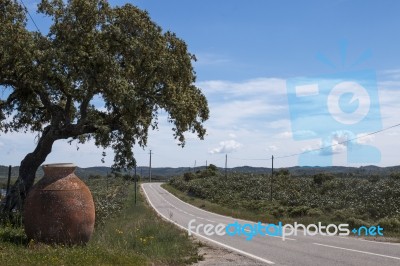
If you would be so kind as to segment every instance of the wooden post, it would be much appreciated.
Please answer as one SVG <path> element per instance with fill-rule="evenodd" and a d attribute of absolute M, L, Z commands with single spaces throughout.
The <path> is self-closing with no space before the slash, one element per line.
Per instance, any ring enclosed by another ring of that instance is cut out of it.
<path fill-rule="evenodd" d="M 136 195 L 137 191 L 137 176 L 136 172 L 137 173 L 136 169 L 136 165 L 135 163 L 134 172 L 134 191 L 135 189 L 134 196 L 134 203 L 136 206 L 137 199 Z"/>
<path fill-rule="evenodd" d="M 272 154 L 272 164 L 271 173 L 270 188 L 270 201 L 272 201 L 273 197 L 272 193 L 273 189 L 273 183 L 274 167 L 274 157 Z"/>
<path fill-rule="evenodd" d="M 10 184 L 11 174 L 12 167 L 13 166 L 9 165 L 8 174 L 8 179 L 7 184 L 6 195 L 8 198 L 10 188 Z"/>

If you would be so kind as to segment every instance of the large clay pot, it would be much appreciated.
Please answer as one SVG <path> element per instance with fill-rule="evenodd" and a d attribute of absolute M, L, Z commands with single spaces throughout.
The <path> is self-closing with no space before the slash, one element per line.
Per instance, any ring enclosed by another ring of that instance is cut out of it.
<path fill-rule="evenodd" d="M 24 208 L 24 223 L 26 233 L 29 239 L 33 239 L 40 242 L 62 244 L 83 244 L 89 241 L 94 229 L 95 215 L 95 209 L 93 199 L 89 189 L 74 173 L 76 166 L 68 163 L 69 164 L 53 164 L 43 165 L 44 177 L 35 184 L 30 191 L 27 196 Z"/>

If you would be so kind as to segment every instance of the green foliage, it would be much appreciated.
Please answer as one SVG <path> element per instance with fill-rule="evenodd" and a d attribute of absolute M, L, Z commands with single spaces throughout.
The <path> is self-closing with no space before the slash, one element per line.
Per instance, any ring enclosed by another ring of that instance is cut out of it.
<path fill-rule="evenodd" d="M 400 182 L 400 172 L 392 172 L 389 177 L 394 180 L 399 180 Z"/>
<path fill-rule="evenodd" d="M 314 217 L 319 217 L 324 215 L 323 211 L 318 208 L 311 208 L 313 209 L 308 209 L 306 213 L 307 216 Z"/>
<path fill-rule="evenodd" d="M 279 170 L 276 174 L 277 176 L 284 177 L 289 177 L 290 175 L 290 173 L 288 169 L 279 169 Z"/>
<path fill-rule="evenodd" d="M 195 133 L 202 139 L 206 132 L 202 124 L 210 116 L 206 98 L 194 84 L 196 76 L 191 63 L 196 58 L 187 51 L 187 44 L 170 31 L 165 32 L 149 18 L 149 14 L 130 4 L 126 4 L 120 7 L 113 7 L 105 0 L 40 1 L 38 12 L 51 18 L 53 22 L 47 35 L 37 32 L 29 31 L 26 26 L 26 12 L 17 0 L 0 0 L 0 86 L 4 86 L 7 92 L 0 99 L 0 132 L 31 130 L 41 136 L 38 143 L 51 143 L 60 139 L 76 140 L 81 143 L 94 138 L 96 146 L 105 148 L 110 146 L 115 152 L 115 167 L 133 167 L 135 163 L 132 150 L 133 144 L 146 145 L 149 128 L 157 128 L 157 118 L 160 110 L 164 110 L 169 114 L 168 121 L 174 125 L 173 134 L 181 146 L 185 144 L 184 132 L 189 131 Z M 93 100 L 100 102 L 104 106 L 93 106 Z M 38 153 L 42 146 L 38 145 Z"/>
<path fill-rule="evenodd" d="M 87 185 L 90 187 L 95 203 L 96 222 L 95 224 L 96 228 L 104 225 L 111 217 L 115 217 L 123 208 L 126 201 L 127 196 L 129 192 L 129 183 L 122 179 L 114 178 L 102 178 L 100 179 L 90 179 L 86 181 Z"/>
<path fill-rule="evenodd" d="M 86 181 L 93 194 L 96 207 L 96 227 L 93 237 L 86 246 L 79 246 L 67 247 L 59 245 L 50 246 L 32 241 L 28 241 L 22 226 L 14 227 L 8 224 L 0 226 L 0 265 L 139 265 L 184 265 L 193 263 L 200 259 L 197 253 L 197 244 L 192 242 L 187 233 L 178 229 L 172 224 L 165 222 L 153 212 L 139 192 L 137 196 L 137 204 L 133 205 L 133 184 L 122 179 L 114 179 L 110 180 L 95 178 Z"/>
<path fill-rule="evenodd" d="M 206 168 L 210 171 L 216 173 L 218 170 L 217 166 L 213 165 L 215 164 L 211 164 Z"/>
<path fill-rule="evenodd" d="M 341 223 L 346 222 L 353 224 L 369 223 L 376 224 L 380 219 L 397 217 L 400 212 L 400 183 L 393 179 L 381 178 L 372 183 L 366 178 L 344 177 L 338 178 L 332 175 L 321 174 L 310 177 L 291 177 L 283 172 L 275 175 L 273 186 L 273 201 L 270 201 L 270 179 L 268 175 L 230 173 L 227 177 L 219 174 L 205 178 L 197 178 L 186 180 L 182 177 L 175 177 L 170 180 L 170 184 L 174 187 L 185 192 L 189 195 L 231 208 L 248 210 L 263 216 L 269 214 L 276 218 L 303 218 L 307 217 L 316 218 L 330 217 L 333 221 Z"/>
<path fill-rule="evenodd" d="M 314 183 L 318 185 L 322 185 L 325 182 L 333 179 L 334 177 L 333 175 L 325 173 L 319 173 L 315 175 L 314 174 L 313 179 Z"/>
<path fill-rule="evenodd" d="M 379 220 L 378 223 L 384 230 L 388 230 L 400 233 L 400 218 L 398 217 L 394 217 L 390 218 L 386 217 L 384 218 Z"/>
<path fill-rule="evenodd" d="M 350 227 L 350 228 L 354 228 L 364 226 L 369 226 L 371 225 L 367 222 L 361 219 L 360 219 L 353 217 L 349 217 L 346 219 L 346 223 L 348 223 Z"/>
<path fill-rule="evenodd" d="M 191 180 L 195 178 L 197 176 L 191 172 L 186 172 L 185 174 L 184 172 L 183 178 L 185 182 L 186 180 L 186 182 Z"/>
<path fill-rule="evenodd" d="M 216 169 L 212 167 L 208 167 L 208 168 L 201 170 L 196 171 L 196 173 L 191 172 L 187 172 L 183 174 L 183 179 L 185 182 L 189 182 L 188 181 L 200 178 L 204 178 L 211 177 L 217 175 L 217 171 Z M 178 179 L 172 179 L 172 182 L 176 181 Z"/>
<path fill-rule="evenodd" d="M 310 208 L 306 206 L 298 206 L 291 208 L 289 211 L 289 216 L 292 217 L 298 217 L 305 216 L 308 212 Z"/>
<path fill-rule="evenodd" d="M 88 178 L 91 179 L 100 179 L 104 177 L 98 174 L 92 175 L 94 174 L 90 174 Z"/>

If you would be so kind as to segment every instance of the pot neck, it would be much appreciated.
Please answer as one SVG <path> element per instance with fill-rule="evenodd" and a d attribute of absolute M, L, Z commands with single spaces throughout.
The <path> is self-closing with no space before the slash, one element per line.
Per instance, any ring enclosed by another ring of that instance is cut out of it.
<path fill-rule="evenodd" d="M 60 178 L 65 177 L 71 174 L 73 174 L 76 168 L 76 166 L 72 164 L 51 164 L 47 165 L 43 165 L 44 176 L 46 177 L 55 178 Z"/>

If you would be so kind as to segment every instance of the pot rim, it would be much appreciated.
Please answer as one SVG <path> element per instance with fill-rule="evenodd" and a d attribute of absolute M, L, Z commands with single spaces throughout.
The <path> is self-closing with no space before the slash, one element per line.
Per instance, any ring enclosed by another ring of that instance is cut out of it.
<path fill-rule="evenodd" d="M 76 165 L 72 163 L 54 163 L 52 164 L 45 164 L 41 167 L 46 168 L 50 167 L 55 168 L 61 168 L 72 167 L 76 167 Z"/>

